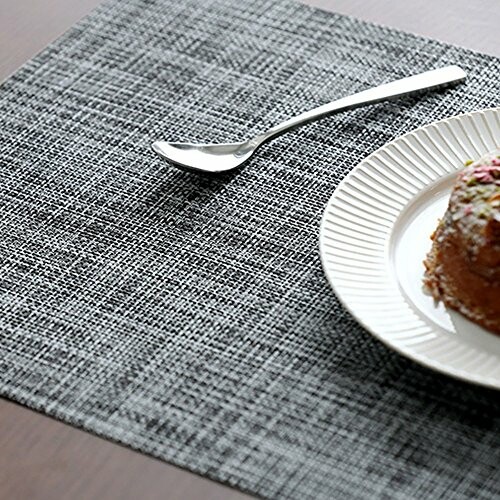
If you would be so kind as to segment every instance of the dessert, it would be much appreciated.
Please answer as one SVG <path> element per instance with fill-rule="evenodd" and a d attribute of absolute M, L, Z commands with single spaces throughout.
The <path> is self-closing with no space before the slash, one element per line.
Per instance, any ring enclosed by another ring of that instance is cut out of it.
<path fill-rule="evenodd" d="M 440 300 L 447 306 L 458 311 L 471 320 L 485 328 L 500 334 L 500 151 L 496 151 L 467 166 L 459 173 L 451 194 L 447 211 L 432 236 L 433 245 L 424 262 L 426 268 L 424 284 L 436 300 Z"/>

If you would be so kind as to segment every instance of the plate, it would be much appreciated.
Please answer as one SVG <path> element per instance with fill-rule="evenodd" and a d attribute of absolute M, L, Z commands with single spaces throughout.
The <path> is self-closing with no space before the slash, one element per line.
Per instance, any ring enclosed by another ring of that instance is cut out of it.
<path fill-rule="evenodd" d="M 366 158 L 342 181 L 329 201 L 322 220 L 320 235 L 321 259 L 326 276 L 340 300 L 365 328 L 387 345 L 402 354 L 428 367 L 458 378 L 493 388 L 500 389 L 500 337 L 477 326 L 459 314 L 437 303 L 423 290 L 424 259 L 431 246 L 430 236 L 445 211 L 456 173 L 469 158 L 475 160 L 500 146 L 500 107 L 458 116 L 424 126 L 389 143 Z"/>

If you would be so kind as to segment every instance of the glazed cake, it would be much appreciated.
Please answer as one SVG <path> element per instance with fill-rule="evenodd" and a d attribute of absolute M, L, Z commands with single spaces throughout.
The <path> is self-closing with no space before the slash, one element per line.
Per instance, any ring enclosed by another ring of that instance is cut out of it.
<path fill-rule="evenodd" d="M 458 311 L 471 320 L 485 328 L 500 334 L 500 151 L 497 151 L 467 166 L 459 173 L 451 194 L 447 211 L 431 238 L 433 242 L 432 247 L 424 263 L 426 268 L 424 282 L 427 288 L 436 300 L 441 300 L 445 305 Z"/>

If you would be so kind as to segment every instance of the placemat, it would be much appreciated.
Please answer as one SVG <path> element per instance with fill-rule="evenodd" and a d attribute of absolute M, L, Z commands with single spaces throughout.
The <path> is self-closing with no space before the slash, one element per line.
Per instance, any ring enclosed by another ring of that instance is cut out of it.
<path fill-rule="evenodd" d="M 104 4 L 22 68 L 0 87 L 0 264 L 0 392 L 7 397 L 72 424 L 265 498 L 491 498 L 500 496 L 500 399 L 496 393 L 449 379 L 418 366 L 379 344 L 340 306 L 323 277 L 318 250 L 319 223 L 327 201 L 337 184 L 358 161 L 391 139 L 430 121 L 499 104 L 498 59 L 283 0 L 267 1 L 114 0 Z M 149 148 L 154 139 L 217 141 L 246 138 L 294 114 L 366 87 L 455 62 L 470 72 L 467 86 L 345 113 L 305 126 L 264 146 L 243 171 L 221 177 L 204 177 L 176 170 L 160 160 Z"/>

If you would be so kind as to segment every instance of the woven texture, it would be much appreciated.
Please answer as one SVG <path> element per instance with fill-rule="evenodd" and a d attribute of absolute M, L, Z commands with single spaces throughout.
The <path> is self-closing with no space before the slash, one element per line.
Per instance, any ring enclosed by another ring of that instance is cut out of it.
<path fill-rule="evenodd" d="M 388 141 L 430 121 L 499 104 L 498 59 L 286 1 L 115 0 L 102 5 L 0 86 L 0 394 L 90 431 L 261 496 L 275 498 L 491 498 L 500 495 L 500 400 L 498 394 L 435 374 L 390 351 L 365 332 L 339 304 L 323 277 L 318 250 L 319 225 L 323 210 L 336 185 L 359 160 Z M 244 139 L 304 110 L 369 86 L 455 62 L 471 72 L 467 85 L 415 99 L 401 100 L 330 117 L 285 135 L 264 146 L 243 171 L 221 177 L 203 177 L 175 170 L 160 160 L 149 148 L 154 139 L 214 141 Z"/>

